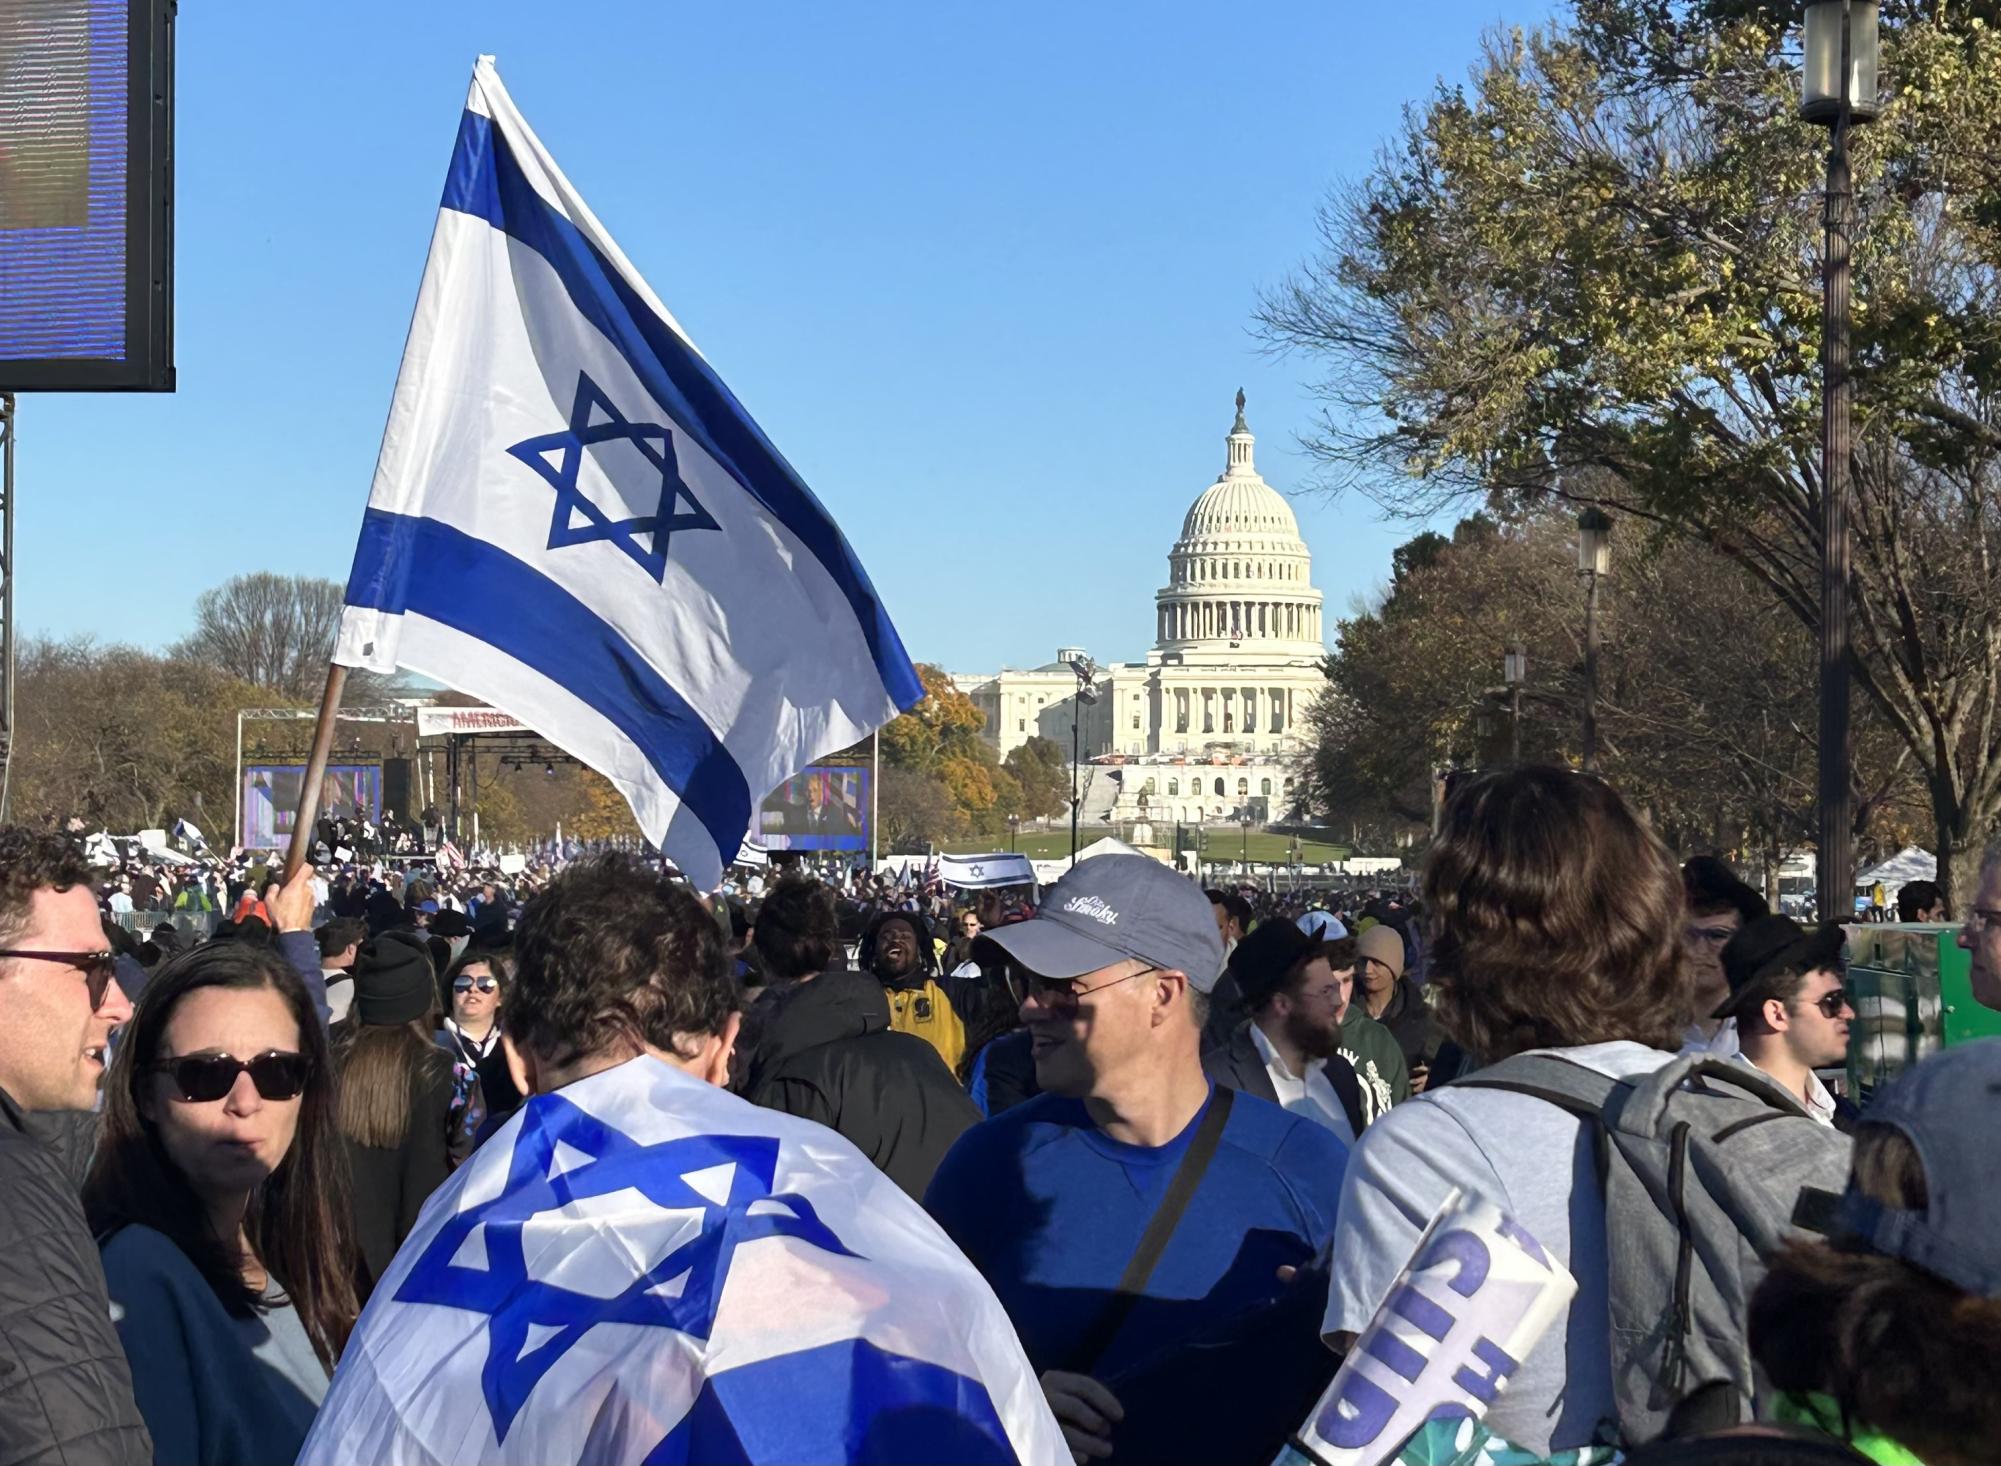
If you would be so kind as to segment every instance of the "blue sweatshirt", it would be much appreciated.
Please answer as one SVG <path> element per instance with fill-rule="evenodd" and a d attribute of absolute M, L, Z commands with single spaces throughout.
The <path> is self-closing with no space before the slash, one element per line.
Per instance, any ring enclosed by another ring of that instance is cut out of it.
<path fill-rule="evenodd" d="M 1156 1411 L 1187 1411 L 1186 1399 L 1151 1399 L 1144 1383 L 1150 1363 L 1280 1297 L 1279 1266 L 1308 1264 L 1331 1238 L 1348 1151 L 1330 1131 L 1249 1095 L 1238 1094 L 1214 1157 L 1143 1293 L 1100 1359 L 1080 1360 L 1073 1351 L 1103 1310 L 1208 1106 L 1169 1143 L 1153 1149 L 1112 1140 L 1095 1127 L 1081 1101 L 1044 1094 L 968 1130 L 948 1153 L 927 1190 L 925 1206 L 994 1288 L 1038 1374 L 1053 1369 L 1085 1372 L 1112 1385 L 1129 1419 Z"/>

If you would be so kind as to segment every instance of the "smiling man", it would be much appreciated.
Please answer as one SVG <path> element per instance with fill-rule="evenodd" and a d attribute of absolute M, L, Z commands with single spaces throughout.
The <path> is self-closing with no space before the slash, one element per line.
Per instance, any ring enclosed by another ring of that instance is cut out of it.
<path fill-rule="evenodd" d="M 1308 1263 L 1331 1235 L 1347 1150 L 1330 1130 L 1253 1096 L 1211 1087 L 1198 1054 L 1207 1001 L 1222 966 L 1222 942 L 1203 891 L 1144 855 L 1111 855 L 1081 863 L 1050 891 L 1036 917 L 988 933 L 1025 979 L 1022 1007 L 1041 1095 L 961 1135 L 930 1184 L 925 1205 L 991 1284 L 1014 1325 L 1077 1459 L 1217 1459 L 1197 1438 L 1204 1417 L 1247 1429 L 1242 1417 L 1188 1409 L 1191 1387 L 1213 1400 L 1255 1397 L 1257 1382 L 1317 1347 L 1309 1319 L 1300 1356 L 1283 1327 L 1243 1321 L 1288 1301 L 1279 1270 Z"/>
<path fill-rule="evenodd" d="M 111 1322 L 104 1274 L 80 1204 L 80 1185 L 94 1140 L 94 1106 L 111 1035 L 133 1012 L 114 976 L 86 866 L 68 840 L 0 826 L 0 1236 L 8 1240 L 0 1265 L 0 1461 L 150 1462 L 151 1445 L 136 1408 L 127 1361 Z"/>

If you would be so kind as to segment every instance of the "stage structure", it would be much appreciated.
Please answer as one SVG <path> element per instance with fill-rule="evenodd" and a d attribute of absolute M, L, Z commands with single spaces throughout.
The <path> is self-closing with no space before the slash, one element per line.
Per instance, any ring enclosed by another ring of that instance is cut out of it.
<path fill-rule="evenodd" d="M 415 709 L 420 753 L 431 739 L 431 748 L 443 747 L 448 801 L 444 811 L 446 834 L 457 845 L 463 833 L 476 843 L 478 834 L 476 811 L 468 822 L 462 814 L 477 803 L 479 754 L 483 751 L 503 769 L 524 769 L 539 766 L 551 774 L 557 766 L 586 767 L 579 761 L 503 711 L 483 706 L 432 706 Z"/>
<path fill-rule="evenodd" d="M 276 708 L 254 707 L 238 709 L 236 721 L 234 796 L 235 803 L 232 827 L 232 844 L 239 848 L 265 848 L 248 838 L 246 819 L 250 812 L 244 795 L 245 769 L 243 754 L 243 735 L 245 724 L 255 722 L 316 722 L 318 714 L 314 708 Z M 344 722 L 370 724 L 408 725 L 414 721 L 413 713 L 421 711 L 406 704 L 391 704 L 382 706 L 342 708 L 337 716 Z M 379 772 L 382 759 L 376 758 L 340 761 L 342 767 L 361 767 L 372 763 L 379 770 L 375 814 L 380 815 Z M 274 768 L 292 761 L 303 765 L 304 760 L 271 759 L 265 762 Z"/>

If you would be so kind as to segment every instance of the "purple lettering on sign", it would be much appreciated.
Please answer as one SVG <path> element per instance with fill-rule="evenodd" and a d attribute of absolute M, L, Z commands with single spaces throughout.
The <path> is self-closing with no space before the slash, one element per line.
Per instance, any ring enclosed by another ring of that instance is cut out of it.
<path fill-rule="evenodd" d="M 1458 1369 L 1452 1377 L 1454 1385 L 1486 1406 L 1491 1406 L 1506 1380 L 1518 1367 L 1518 1362 L 1490 1340 L 1483 1337 L 1473 1344 L 1472 1352 L 1475 1361 L 1486 1367 L 1486 1374 L 1477 1373 L 1470 1363 Z"/>
<path fill-rule="evenodd" d="M 1364 1352 L 1380 1361 L 1407 1381 L 1416 1382 L 1427 1363 L 1426 1357 L 1386 1328 L 1379 1327 L 1371 1330 L 1364 1338 L 1362 1346 Z"/>
<path fill-rule="evenodd" d="M 1533 1236 L 1509 1215 L 1502 1213 L 1495 1229 L 1500 1235 L 1515 1243 L 1524 1253 L 1546 1268 L 1550 1266 L 1550 1260 L 1542 1247 Z"/>
<path fill-rule="evenodd" d="M 1376 1440 L 1394 1416 L 1398 1406 L 1397 1400 L 1382 1388 L 1351 1368 L 1339 1382 L 1339 1391 L 1320 1413 L 1313 1427 L 1321 1439 L 1336 1448 L 1359 1449 Z"/>
<path fill-rule="evenodd" d="M 1406 1319 L 1432 1338 L 1441 1342 L 1448 1336 L 1454 1320 L 1451 1313 L 1407 1283 L 1400 1283 L 1392 1292 L 1386 1306 L 1392 1312 Z"/>
<path fill-rule="evenodd" d="M 1483 1239 L 1466 1230 L 1455 1230 L 1439 1234 L 1413 1268 L 1419 1274 L 1428 1273 L 1443 1264 L 1458 1263 L 1457 1271 L 1446 1282 L 1461 1297 L 1471 1298 L 1485 1280 L 1491 1267 L 1492 1255 Z"/>

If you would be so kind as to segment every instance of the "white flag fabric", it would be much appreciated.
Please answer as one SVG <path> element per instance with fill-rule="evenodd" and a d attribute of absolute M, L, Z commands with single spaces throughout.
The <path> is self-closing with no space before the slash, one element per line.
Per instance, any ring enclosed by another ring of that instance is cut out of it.
<path fill-rule="evenodd" d="M 1028 856 L 1012 853 L 996 853 L 983 855 L 942 855 L 938 861 L 939 877 L 943 884 L 962 889 L 980 889 L 1035 884 L 1036 876 Z"/>
<path fill-rule="evenodd" d="M 647 1056 L 532 1099 L 434 1194 L 369 1301 L 298 1460 L 302 1463 L 742 1463 L 1068 1463 L 1071 1458 L 1007 1317 L 984 1281 L 925 1212 L 833 1131 L 746 1102 Z"/>
<path fill-rule="evenodd" d="M 819 756 L 854 743 L 923 696 L 916 673 L 872 585 L 838 527 L 693 345 L 568 182 L 510 100 L 490 57 L 480 58 L 463 116 L 352 569 L 334 661 L 381 672 L 407 667 L 485 699 L 609 778 L 629 800 L 642 831 L 700 886 L 713 886 L 752 823 L 760 798 Z"/>

